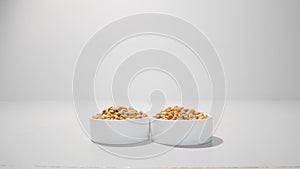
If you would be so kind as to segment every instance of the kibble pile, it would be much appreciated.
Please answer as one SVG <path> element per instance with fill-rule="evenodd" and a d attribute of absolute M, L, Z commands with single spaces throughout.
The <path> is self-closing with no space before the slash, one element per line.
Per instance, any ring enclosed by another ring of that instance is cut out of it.
<path fill-rule="evenodd" d="M 107 109 L 103 110 L 102 111 L 102 112 L 92 116 L 92 118 L 96 119 L 111 120 L 120 120 L 133 119 L 137 119 L 147 117 L 147 114 L 146 114 L 141 111 L 136 110 L 132 107 L 126 108 L 128 107 L 122 106 L 112 106 Z"/>
<path fill-rule="evenodd" d="M 198 112 L 193 109 L 187 109 L 179 106 L 175 106 L 173 107 L 169 107 L 163 110 L 155 115 L 154 118 L 165 120 L 193 120 L 204 119 L 208 118 L 208 115 L 201 112 Z"/>

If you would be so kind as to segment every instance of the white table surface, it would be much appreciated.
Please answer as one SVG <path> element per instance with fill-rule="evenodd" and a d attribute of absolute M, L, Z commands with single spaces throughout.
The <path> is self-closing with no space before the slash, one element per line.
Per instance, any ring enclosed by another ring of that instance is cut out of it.
<path fill-rule="evenodd" d="M 300 100 L 231 100 L 226 102 L 226 109 L 221 123 L 216 131 L 213 146 L 209 147 L 183 148 L 174 148 L 170 151 L 160 156 L 152 158 L 139 160 L 122 158 L 106 152 L 90 141 L 81 129 L 74 111 L 73 102 L 53 102 L 49 101 L 39 102 L 0 102 L 0 168 L 106 168 L 117 167 L 126 168 L 130 167 L 135 168 L 142 167 L 146 168 L 153 167 L 211 167 L 222 168 L 226 167 L 231 168 L 235 167 L 240 168 L 300 168 Z M 109 147 L 120 149 L 134 149 L 134 147 Z M 155 143 L 149 143 L 148 147 L 156 147 Z"/>

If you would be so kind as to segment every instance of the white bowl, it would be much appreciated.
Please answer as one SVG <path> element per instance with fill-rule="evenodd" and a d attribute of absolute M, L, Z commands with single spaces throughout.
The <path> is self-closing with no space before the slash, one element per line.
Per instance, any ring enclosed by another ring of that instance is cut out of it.
<path fill-rule="evenodd" d="M 212 122 L 212 117 L 208 117 L 207 119 L 191 120 L 165 120 L 157 119 L 153 118 L 151 121 L 151 137 L 152 141 L 163 144 L 170 145 L 179 145 L 177 146 L 194 145 L 203 144 L 209 142 L 211 139 L 213 129 Z"/>
<path fill-rule="evenodd" d="M 90 132 L 91 140 L 94 142 L 102 144 L 129 144 L 141 142 L 149 139 L 150 129 L 149 118 L 147 117 L 145 118 L 138 119 L 124 120 L 110 120 L 96 119 L 90 118 Z"/>

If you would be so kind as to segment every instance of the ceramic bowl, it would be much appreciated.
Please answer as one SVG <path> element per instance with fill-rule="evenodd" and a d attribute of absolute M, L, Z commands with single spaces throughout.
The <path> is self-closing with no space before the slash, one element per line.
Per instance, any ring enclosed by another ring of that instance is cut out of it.
<path fill-rule="evenodd" d="M 145 118 L 138 119 L 122 120 L 110 120 L 96 119 L 90 118 L 90 136 L 92 141 L 96 143 L 105 144 L 129 144 L 141 142 L 149 139 L 150 131 L 150 127 L 149 120 L 151 120 L 147 117 Z"/>
<path fill-rule="evenodd" d="M 176 145 L 181 146 L 190 145 L 194 145 L 203 144 L 209 142 L 211 139 L 213 128 L 212 121 L 212 117 L 209 116 L 207 119 L 193 120 L 164 120 L 152 118 L 151 121 L 151 140 L 158 143 L 175 146 Z"/>

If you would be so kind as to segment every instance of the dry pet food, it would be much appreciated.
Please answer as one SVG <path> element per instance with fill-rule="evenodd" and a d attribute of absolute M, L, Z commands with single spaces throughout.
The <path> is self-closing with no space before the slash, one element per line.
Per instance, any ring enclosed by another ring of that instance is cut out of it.
<path fill-rule="evenodd" d="M 128 107 L 122 106 L 112 106 L 107 109 L 103 110 L 102 111 L 102 112 L 92 116 L 92 118 L 96 119 L 111 120 L 120 120 L 133 119 L 137 119 L 147 117 L 147 114 L 146 114 L 141 111 L 136 110 L 132 107 L 126 108 Z"/>
<path fill-rule="evenodd" d="M 198 112 L 193 109 L 187 109 L 179 106 L 175 106 L 173 107 L 169 107 L 163 110 L 155 115 L 154 118 L 165 120 L 193 120 L 204 119 L 208 118 L 208 115 L 203 113 L 204 112 Z"/>

